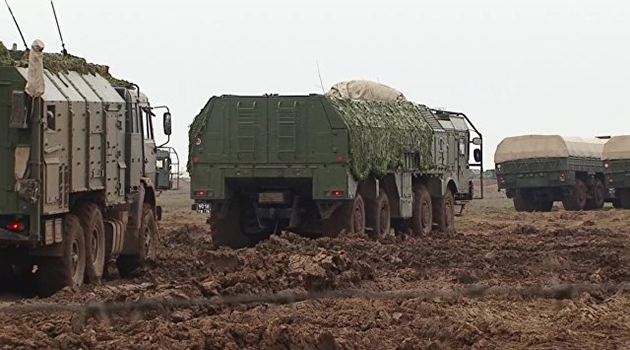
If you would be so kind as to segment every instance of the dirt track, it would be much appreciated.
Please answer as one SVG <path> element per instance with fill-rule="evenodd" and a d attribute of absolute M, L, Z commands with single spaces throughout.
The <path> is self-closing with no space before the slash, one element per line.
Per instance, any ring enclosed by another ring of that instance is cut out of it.
<path fill-rule="evenodd" d="M 516 214 L 500 196 L 473 204 L 458 221 L 458 234 L 451 237 L 438 236 L 419 238 L 388 237 L 378 242 L 358 237 L 312 240 L 288 234 L 270 239 L 254 248 L 237 251 L 214 248 L 208 236 L 204 217 L 189 213 L 186 193 L 164 195 L 162 199 L 166 204 L 159 261 L 142 275 L 128 280 L 112 278 L 99 286 L 86 286 L 80 291 L 63 291 L 49 300 L 30 299 L 25 303 L 108 301 L 127 301 L 153 297 L 194 298 L 251 293 L 361 289 L 384 291 L 403 289 L 429 290 L 459 288 L 474 284 L 512 286 L 547 285 L 562 283 L 618 283 L 630 280 L 629 236 L 630 212 L 610 210 L 582 213 Z M 515 297 L 451 298 L 396 300 L 370 300 L 364 299 L 308 301 L 287 305 L 263 305 L 201 308 L 139 314 L 118 314 L 107 321 L 90 320 L 84 324 L 70 313 L 17 315 L 0 313 L 0 349 L 300 349 L 555 349 L 630 349 L 630 294 L 584 293 L 571 300 L 556 300 Z"/>

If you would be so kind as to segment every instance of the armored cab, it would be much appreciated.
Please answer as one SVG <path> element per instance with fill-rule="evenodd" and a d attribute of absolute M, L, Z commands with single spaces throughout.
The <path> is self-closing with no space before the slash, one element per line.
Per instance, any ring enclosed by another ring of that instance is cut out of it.
<path fill-rule="evenodd" d="M 517 211 L 550 211 L 555 201 L 562 201 L 565 209 L 572 211 L 601 209 L 608 198 L 604 183 L 604 169 L 601 159 L 605 141 L 600 139 L 571 138 L 554 135 L 529 135 L 506 138 L 498 146 L 495 155 L 496 170 L 499 188 L 506 191 L 508 198 L 512 198 Z"/>
<path fill-rule="evenodd" d="M 282 230 L 334 236 L 343 232 L 366 233 L 377 238 L 389 232 L 390 227 L 419 234 L 427 234 L 434 230 L 454 231 L 454 207 L 456 200 L 466 201 L 472 199 L 468 162 L 471 140 L 465 117 L 459 114 L 434 111 L 422 105 L 400 100 L 356 100 L 318 95 L 292 96 L 225 96 L 212 98 L 193 122 L 190 132 L 190 153 L 191 195 L 195 202 L 194 209 L 201 211 L 211 211 L 211 229 L 216 244 L 242 246 Z"/>
<path fill-rule="evenodd" d="M 33 48 L 30 55 L 39 55 L 40 68 L 32 65 L 39 60 L 32 58 L 13 60 L 25 53 L 14 52 L 0 64 L 0 161 L 3 165 L 0 170 L 0 278 L 18 274 L 33 274 L 42 295 L 48 295 L 65 286 L 99 281 L 108 262 L 116 262 L 121 274 L 127 274 L 134 270 L 145 260 L 154 256 L 157 233 L 155 214 L 158 210 L 155 192 L 156 164 L 151 107 L 145 95 L 130 86 L 113 87 L 117 81 L 109 76 L 106 67 L 90 65 L 76 57 L 55 55 L 47 56 Z M 41 94 L 32 95 L 29 82 L 38 81 Z M 43 62 L 53 63 L 44 70 Z"/>
<path fill-rule="evenodd" d="M 617 208 L 630 209 L 630 136 L 617 136 L 608 140 L 604 147 L 602 159 L 603 159 L 606 176 L 606 185 L 610 194 L 613 198 L 612 203 Z"/>

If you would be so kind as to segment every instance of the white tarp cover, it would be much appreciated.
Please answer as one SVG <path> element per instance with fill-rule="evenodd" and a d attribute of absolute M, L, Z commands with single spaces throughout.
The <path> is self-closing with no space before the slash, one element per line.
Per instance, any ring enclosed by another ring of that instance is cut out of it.
<path fill-rule="evenodd" d="M 25 90 L 28 95 L 36 98 L 42 96 L 45 92 L 43 56 L 44 44 L 41 40 L 35 40 L 32 45 L 29 55 L 29 63 L 27 77 L 27 82 Z"/>
<path fill-rule="evenodd" d="M 359 80 L 352 80 L 354 81 L 342 82 L 334 85 L 326 95 L 338 98 L 368 101 L 406 101 L 405 96 L 400 92 L 392 88 L 382 84 L 369 81 Z"/>
<path fill-rule="evenodd" d="M 498 164 L 510 161 L 540 158 L 563 158 L 572 157 L 601 159 L 606 140 L 585 138 L 572 138 L 555 135 L 527 135 L 507 138 L 502 141 L 497 148 L 495 155 L 495 163 Z"/>
<path fill-rule="evenodd" d="M 618 136 L 612 138 L 605 144 L 602 159 L 605 160 L 615 160 L 630 159 L 630 134 L 625 136 Z"/>

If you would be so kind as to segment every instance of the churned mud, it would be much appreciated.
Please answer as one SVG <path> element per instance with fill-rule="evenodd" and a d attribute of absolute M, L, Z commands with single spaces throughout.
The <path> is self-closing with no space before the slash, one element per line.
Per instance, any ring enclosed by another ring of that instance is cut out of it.
<path fill-rule="evenodd" d="M 448 291 L 473 285 L 510 287 L 545 286 L 561 284 L 619 284 L 630 280 L 630 212 L 609 209 L 598 212 L 569 213 L 559 210 L 546 214 L 516 214 L 506 200 L 498 196 L 470 205 L 458 220 L 458 234 L 451 236 L 389 237 L 376 241 L 361 237 L 313 240 L 290 234 L 272 237 L 253 248 L 234 250 L 214 247 L 203 217 L 189 212 L 187 192 L 165 194 L 160 198 L 165 205 L 159 260 L 131 279 L 119 279 L 114 272 L 99 286 L 88 285 L 77 291 L 65 290 L 50 298 L 16 300 L 15 295 L 2 299 L 0 305 L 57 303 L 122 302 L 154 298 L 196 299 L 251 294 L 295 293 L 361 290 L 377 292 L 404 290 Z M 79 315 L 67 312 L 0 313 L 0 349 L 401 349 L 630 349 L 630 293 L 607 290 L 577 293 L 570 298 L 540 298 L 524 296 L 443 297 L 438 293 L 432 298 L 358 298 L 312 300 L 283 304 L 240 304 L 204 306 L 146 311 L 125 311 L 86 320 Z"/>

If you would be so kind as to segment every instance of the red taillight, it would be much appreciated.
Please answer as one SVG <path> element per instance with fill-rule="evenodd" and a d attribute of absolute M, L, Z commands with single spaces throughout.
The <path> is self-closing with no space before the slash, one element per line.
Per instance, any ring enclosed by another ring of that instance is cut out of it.
<path fill-rule="evenodd" d="M 206 192 L 204 191 L 196 191 L 196 196 L 205 196 L 206 194 Z"/>
<path fill-rule="evenodd" d="M 502 175 L 498 177 L 498 180 L 500 184 L 504 184 L 505 182 L 505 177 Z"/>
<path fill-rule="evenodd" d="M 200 161 L 200 157 L 193 157 L 193 162 L 195 163 L 199 163 Z"/>
<path fill-rule="evenodd" d="M 332 192 L 332 196 L 335 197 L 341 197 L 343 195 L 343 191 L 335 190 L 333 191 Z"/>
<path fill-rule="evenodd" d="M 344 158 L 342 156 L 338 156 L 337 158 L 336 156 L 335 162 L 338 163 L 342 163 L 344 162 Z"/>
<path fill-rule="evenodd" d="M 559 178 L 560 182 L 566 182 L 567 180 L 567 174 L 565 173 L 560 173 Z"/>
<path fill-rule="evenodd" d="M 9 224 L 5 227 L 10 231 L 15 232 L 21 232 L 25 230 L 25 226 L 23 223 L 19 222 L 13 222 Z"/>

